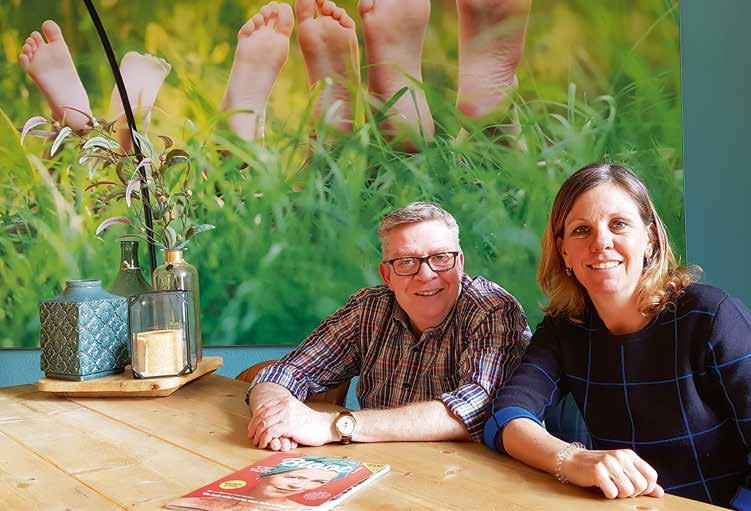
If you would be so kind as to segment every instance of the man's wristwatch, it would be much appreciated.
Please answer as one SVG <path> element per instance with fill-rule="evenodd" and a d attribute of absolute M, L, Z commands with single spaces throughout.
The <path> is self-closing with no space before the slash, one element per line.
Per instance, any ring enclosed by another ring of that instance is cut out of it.
<path fill-rule="evenodd" d="M 344 445 L 351 443 L 353 434 L 356 428 L 357 423 L 352 413 L 348 411 L 344 411 L 339 413 L 334 422 L 335 429 L 340 436 L 340 443 Z"/>

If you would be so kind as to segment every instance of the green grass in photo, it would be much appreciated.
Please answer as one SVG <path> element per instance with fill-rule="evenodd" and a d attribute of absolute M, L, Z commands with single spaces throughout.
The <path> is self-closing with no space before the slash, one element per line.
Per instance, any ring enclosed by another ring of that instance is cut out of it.
<path fill-rule="evenodd" d="M 237 29 L 261 6 L 260 2 L 179 0 L 172 2 L 101 0 L 97 4 L 118 56 L 131 49 L 167 58 L 174 68 L 159 96 L 148 135 L 158 145 L 157 135 L 167 135 L 191 155 L 193 202 L 198 206 L 196 222 L 217 226 L 191 242 L 185 258 L 200 271 L 203 337 L 206 345 L 295 344 L 359 288 L 379 284 L 380 248 L 374 231 L 384 214 L 413 200 L 435 200 L 457 217 L 468 272 L 496 280 L 521 301 L 533 327 L 541 318 L 541 294 L 535 281 L 540 239 L 554 195 L 565 177 L 592 160 L 627 162 L 646 181 L 679 255 L 685 254 L 678 22 L 678 6 L 675 0 L 534 0 L 526 46 L 508 125 L 486 130 L 460 119 L 454 108 L 457 66 L 456 13 L 453 1 L 434 1 L 424 56 L 424 86 L 436 122 L 437 138 L 414 155 L 401 152 L 385 141 L 365 103 L 363 87 L 357 83 L 359 114 L 352 134 L 334 134 L 310 120 L 311 97 L 294 33 L 289 59 L 271 96 L 265 144 L 245 144 L 227 130 L 219 106 L 231 65 Z M 39 338 L 38 302 L 61 293 L 66 279 L 101 278 L 106 286 L 113 281 L 119 264 L 118 225 L 95 237 L 96 226 L 109 215 L 134 215 L 121 200 L 101 210 L 86 188 L 92 181 L 113 179 L 112 169 L 92 177 L 78 162 L 79 149 L 71 142 L 50 159 L 48 141 L 30 137 L 20 147 L 18 129 L 32 115 L 50 115 L 43 98 L 16 62 L 24 38 L 48 17 L 60 23 L 97 116 L 104 116 L 114 82 L 92 24 L 80 1 L 9 0 L 0 10 L 0 347 L 35 347 Z M 356 19 L 355 2 L 341 2 Z M 147 268 L 146 246 L 141 245 L 141 263 Z"/>

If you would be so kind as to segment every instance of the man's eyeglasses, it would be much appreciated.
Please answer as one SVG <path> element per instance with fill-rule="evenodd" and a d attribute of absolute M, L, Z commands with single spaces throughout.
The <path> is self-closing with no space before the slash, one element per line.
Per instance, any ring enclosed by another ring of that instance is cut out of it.
<path fill-rule="evenodd" d="M 392 266 L 396 274 L 400 276 L 410 276 L 419 273 L 422 264 L 426 263 L 431 270 L 437 273 L 447 271 L 454 268 L 459 251 L 443 252 L 421 257 L 404 257 L 392 259 L 383 262 Z"/>

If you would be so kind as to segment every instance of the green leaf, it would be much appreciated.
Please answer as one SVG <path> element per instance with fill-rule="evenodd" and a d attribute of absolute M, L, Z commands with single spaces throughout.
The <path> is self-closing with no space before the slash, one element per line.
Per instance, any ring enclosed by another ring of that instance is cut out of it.
<path fill-rule="evenodd" d="M 190 239 L 194 236 L 201 233 L 211 230 L 215 229 L 215 226 L 211 224 L 202 224 L 196 225 L 190 227 L 186 234 L 186 241 Z"/>
<path fill-rule="evenodd" d="M 51 149 L 50 154 L 51 158 L 57 151 L 66 137 L 73 133 L 71 128 L 66 126 L 62 128 L 53 143 Z"/>
<path fill-rule="evenodd" d="M 138 176 L 132 180 L 128 185 L 125 192 L 125 198 L 127 206 L 131 208 L 131 196 L 132 194 L 140 184 L 142 179 Z"/>
<path fill-rule="evenodd" d="M 155 200 L 151 205 L 153 219 L 156 220 L 161 220 L 164 214 L 164 208 L 158 200 Z"/>
<path fill-rule="evenodd" d="M 145 158 L 149 158 L 150 160 L 154 160 L 156 152 L 154 147 L 152 143 L 147 136 L 143 135 L 136 131 L 133 131 L 134 136 L 139 145 L 141 149 L 141 152 Z"/>
<path fill-rule="evenodd" d="M 409 91 L 409 87 L 405 86 L 395 93 L 374 116 L 377 123 L 381 123 L 387 117 L 387 113 L 392 106 L 406 93 Z"/>
<path fill-rule="evenodd" d="M 125 196 L 125 189 L 116 189 L 100 197 L 99 201 L 108 205 L 111 201 L 126 197 Z"/>
<path fill-rule="evenodd" d="M 157 136 L 163 141 L 164 145 L 164 149 L 165 151 L 169 149 L 173 144 L 173 142 L 171 138 L 167 136 L 161 135 Z"/>
<path fill-rule="evenodd" d="M 20 142 L 22 144 L 25 137 L 32 129 L 40 125 L 46 124 L 48 122 L 46 118 L 39 116 L 34 116 L 27 120 L 22 130 Z"/>
<path fill-rule="evenodd" d="M 98 186 L 117 186 L 117 183 L 110 181 L 98 181 L 89 185 L 84 188 L 84 191 L 89 191 L 94 188 Z"/>
<path fill-rule="evenodd" d="M 82 149 L 87 150 L 91 148 L 100 148 L 110 150 L 120 149 L 120 145 L 116 141 L 100 136 L 96 136 L 89 139 L 83 144 Z"/>
<path fill-rule="evenodd" d="M 165 233 L 167 238 L 168 244 L 169 247 L 173 247 L 175 244 L 177 239 L 177 235 L 176 232 L 173 227 L 169 226 L 168 225 L 165 229 Z"/>
<path fill-rule="evenodd" d="M 117 176 L 124 186 L 127 186 L 129 180 L 124 171 L 123 168 L 125 164 L 128 160 L 126 157 L 122 157 L 117 163 L 115 168 Z"/>
<path fill-rule="evenodd" d="M 121 216 L 114 216 L 116 217 L 111 217 L 105 220 L 96 228 L 96 234 L 98 237 L 100 233 L 109 227 L 115 224 L 122 224 L 132 226 L 132 222 L 129 218 Z"/>
<path fill-rule="evenodd" d="M 190 158 L 189 154 L 185 151 L 180 149 L 173 149 L 166 154 L 165 158 L 165 162 L 164 166 L 168 167 L 175 164 L 182 163 L 190 163 Z"/>

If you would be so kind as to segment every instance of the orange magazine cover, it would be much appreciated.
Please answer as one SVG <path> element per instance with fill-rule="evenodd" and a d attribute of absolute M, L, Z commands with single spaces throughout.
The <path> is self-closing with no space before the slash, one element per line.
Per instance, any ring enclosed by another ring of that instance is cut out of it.
<path fill-rule="evenodd" d="M 290 453 L 276 453 L 252 465 L 205 486 L 165 505 L 168 509 L 185 510 L 218 511 L 267 511 L 310 510 L 323 511 L 332 508 L 349 495 L 390 470 L 389 465 L 361 463 L 357 461 L 339 458 L 308 456 Z"/>

